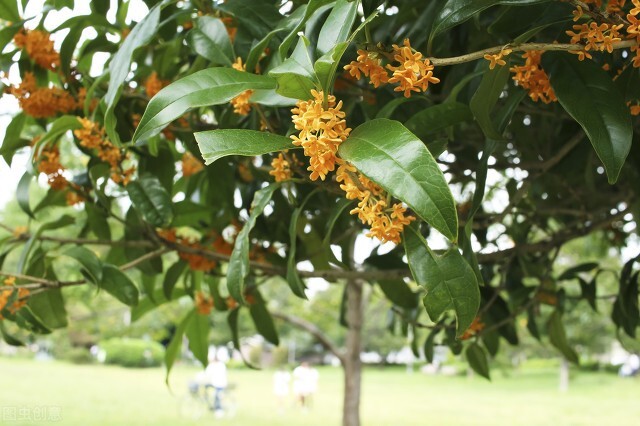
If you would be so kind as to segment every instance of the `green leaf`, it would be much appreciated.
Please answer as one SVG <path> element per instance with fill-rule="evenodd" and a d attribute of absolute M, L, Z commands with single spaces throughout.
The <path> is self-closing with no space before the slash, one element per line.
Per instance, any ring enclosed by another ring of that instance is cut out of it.
<path fill-rule="evenodd" d="M 15 22 L 21 20 L 17 5 L 19 1 L 15 0 L 5 0 L 0 3 L 0 19 L 11 22 Z"/>
<path fill-rule="evenodd" d="M 245 280 L 249 272 L 249 252 L 251 244 L 249 238 L 249 234 L 255 225 L 257 219 L 271 199 L 274 192 L 281 186 L 278 182 L 256 191 L 252 204 L 249 218 L 242 229 L 237 235 L 235 243 L 229 262 L 227 273 L 227 284 L 230 294 L 236 301 L 240 302 L 244 300 L 243 294 L 245 285 Z"/>
<path fill-rule="evenodd" d="M 429 139 L 433 135 L 449 127 L 472 119 L 472 115 L 469 107 L 461 103 L 455 102 L 446 102 L 420 110 L 404 123 L 405 127 L 423 140 Z M 402 100 L 407 98 L 398 98 Z"/>
<path fill-rule="evenodd" d="M 484 74 L 480 84 L 470 102 L 470 108 L 478 124 L 487 138 L 498 140 L 503 140 L 502 132 L 499 131 L 491 117 L 491 112 L 504 89 L 510 75 L 509 68 L 506 64 L 505 66 L 498 66 L 493 70 L 487 70 Z"/>
<path fill-rule="evenodd" d="M 166 227 L 171 223 L 173 216 L 171 196 L 162 185 L 156 176 L 146 175 L 135 181 L 130 182 L 126 187 L 127 191 L 132 202 L 135 207 L 142 215 L 147 222 L 156 227 Z"/>
<path fill-rule="evenodd" d="M 17 150 L 29 144 L 29 141 L 20 137 L 23 129 L 27 120 L 27 115 L 20 113 L 14 117 L 6 128 L 4 139 L 0 148 L 0 153 L 8 165 L 11 165 L 13 156 Z"/>
<path fill-rule="evenodd" d="M 562 316 L 560 312 L 556 310 L 551 315 L 547 323 L 547 330 L 551 344 L 559 350 L 565 357 L 569 361 L 575 364 L 579 364 L 579 358 L 576 352 L 570 347 L 568 343 L 564 326 L 562 322 Z"/>
<path fill-rule="evenodd" d="M 249 311 L 255 326 L 259 334 L 263 336 L 267 341 L 277 346 L 279 345 L 279 340 L 277 331 L 271 315 L 267 309 L 263 300 L 261 300 L 249 306 Z"/>
<path fill-rule="evenodd" d="M 24 346 L 26 344 L 8 332 L 5 327 L 3 321 L 0 321 L 0 334 L 2 337 L 5 343 L 11 346 L 17 346 L 15 347 Z"/>
<path fill-rule="evenodd" d="M 523 6 L 550 1 L 548 0 L 448 0 L 435 19 L 429 39 L 429 50 L 430 52 L 433 38 L 437 35 L 453 27 L 462 23 L 486 9 L 492 6 L 499 5 L 508 5 Z"/>
<path fill-rule="evenodd" d="M 13 39 L 16 33 L 22 28 L 22 24 L 14 24 L 9 26 L 5 26 L 4 28 L 0 29 L 0 52 L 2 52 L 5 48 Z"/>
<path fill-rule="evenodd" d="M 193 48 L 195 52 L 204 57 L 215 64 L 231 66 L 235 58 L 227 30 L 224 24 L 220 19 L 209 16 L 202 16 L 197 19 L 197 27 L 188 32 L 188 42 Z"/>
<path fill-rule="evenodd" d="M 414 226 L 408 226 L 404 233 L 404 243 L 409 265 L 415 281 L 426 289 L 427 293 L 423 301 L 428 314 L 432 321 L 437 321 L 447 310 L 453 310 L 457 319 L 456 335 L 460 336 L 472 323 L 478 311 L 480 303 L 480 296 L 477 279 L 473 270 L 455 247 L 447 251 L 442 256 L 438 256 L 431 252 L 425 240 Z"/>
<path fill-rule="evenodd" d="M 336 46 L 346 41 L 349 37 L 352 27 L 357 15 L 358 1 L 337 0 L 320 31 L 316 48 L 319 56 L 321 56 L 335 49 Z"/>
<path fill-rule="evenodd" d="M 102 261 L 98 258 L 94 252 L 82 246 L 75 246 L 65 250 L 63 254 L 75 260 L 82 265 L 82 269 L 80 271 L 85 278 L 94 284 L 100 286 L 102 279 L 102 271 L 103 265 Z"/>
<path fill-rule="evenodd" d="M 403 279 L 389 280 L 382 280 L 378 279 L 376 282 L 386 297 L 394 304 L 400 307 L 408 309 L 416 309 L 419 305 L 419 300 L 418 296 Z M 366 266 L 371 266 L 378 270 L 393 269 L 402 269 L 407 266 L 402 260 L 391 254 L 371 256 L 365 261 Z"/>
<path fill-rule="evenodd" d="M 160 91 L 149 103 L 132 139 L 134 143 L 148 138 L 158 133 L 168 124 L 179 117 L 191 108 L 222 104 L 226 103 L 246 90 L 265 89 L 273 89 L 277 86 L 275 80 L 267 76 L 248 73 L 229 68 L 209 68 L 197 72 L 174 82 Z"/>
<path fill-rule="evenodd" d="M 85 211 L 87 215 L 87 225 L 98 238 L 105 240 L 111 240 L 111 231 L 107 220 L 108 214 L 106 210 L 98 205 L 90 203 L 85 203 Z M 97 187 L 96 192 L 100 191 Z"/>
<path fill-rule="evenodd" d="M 70 130 L 80 129 L 82 126 L 77 116 L 65 115 L 56 119 L 51 125 L 45 134 L 40 138 L 36 144 L 36 148 L 31 156 L 35 158 L 40 155 L 41 149 L 49 143 L 54 142 L 64 134 Z"/>
<path fill-rule="evenodd" d="M 31 210 L 29 200 L 29 195 L 31 183 L 34 177 L 29 171 L 26 171 L 21 178 L 18 184 L 16 191 L 16 196 L 17 202 L 22 211 L 26 213 L 29 217 L 34 218 L 34 216 Z"/>
<path fill-rule="evenodd" d="M 189 348 L 195 357 L 195 358 L 199 360 L 203 367 L 208 366 L 209 335 L 211 327 L 208 315 L 201 315 L 201 314 L 196 313 L 186 327 L 185 332 L 188 339 Z"/>
<path fill-rule="evenodd" d="M 223 157 L 231 155 L 254 156 L 287 149 L 292 149 L 296 148 L 292 143 L 291 139 L 284 136 L 259 131 L 238 129 L 226 129 L 194 133 L 197 142 L 206 165 L 208 165 Z"/>
<path fill-rule="evenodd" d="M 413 134 L 398 122 L 384 119 L 375 119 L 356 128 L 345 142 L 340 145 L 339 152 L 340 157 L 354 165 L 357 169 L 392 195 L 406 203 L 417 215 L 452 241 L 457 241 L 458 224 L 457 215 L 453 198 L 443 174 L 435 160 L 423 143 Z"/>
<path fill-rule="evenodd" d="M 55 329 L 67 327 L 67 316 L 64 303 L 60 289 L 47 289 L 46 291 L 32 295 L 28 300 L 28 305 L 33 313 L 35 315 L 50 329 Z"/>
<path fill-rule="evenodd" d="M 196 314 L 195 310 L 191 310 L 181 321 L 176 328 L 169 344 L 166 348 L 164 362 L 165 360 L 166 372 L 166 376 L 165 381 L 168 386 L 169 384 L 169 375 L 175 361 L 180 354 L 182 347 L 182 341 L 187 327 L 192 319 Z"/>
<path fill-rule="evenodd" d="M 286 58 L 291 45 L 300 31 L 306 23 L 318 10 L 335 1 L 336 0 L 309 0 L 308 4 L 305 5 L 301 5 L 299 9 L 302 9 L 302 13 L 298 14 L 295 11 L 292 15 L 292 18 L 295 13 L 299 20 L 283 40 L 279 47 L 279 51 L 280 59 L 283 60 Z"/>
<path fill-rule="evenodd" d="M 75 218 L 69 215 L 65 215 L 55 220 L 42 225 L 34 232 L 26 243 L 20 255 L 18 262 L 18 272 L 20 273 L 24 271 L 30 254 L 34 246 L 39 240 L 40 235 L 45 231 L 49 230 L 62 228 L 75 223 Z"/>
<path fill-rule="evenodd" d="M 331 249 L 331 240 L 333 229 L 336 223 L 341 216 L 345 209 L 353 204 L 355 200 L 341 199 L 337 204 L 326 222 L 326 226 L 325 235 L 322 242 L 323 251 L 326 253 L 329 261 L 346 269 L 346 265 L 339 261 Z"/>
<path fill-rule="evenodd" d="M 543 64 L 548 71 L 551 85 L 561 105 L 582 127 L 603 164 L 610 184 L 615 183 L 631 147 L 633 132 L 631 115 L 622 95 L 607 73 L 592 61 L 580 61 L 573 55 L 568 55 L 563 52 L 547 52 L 543 57 Z"/>
<path fill-rule="evenodd" d="M 308 49 L 308 42 L 305 37 L 300 37 L 295 49 L 291 56 L 285 60 L 282 64 L 270 70 L 269 75 L 276 79 L 277 83 L 276 92 L 285 97 L 306 100 L 311 98 L 310 91 L 318 87 L 318 79 L 316 75 Z"/>
<path fill-rule="evenodd" d="M 102 271 L 102 280 L 100 287 L 126 305 L 133 306 L 137 305 L 139 297 L 139 291 L 131 279 L 123 272 L 113 265 L 105 264 Z"/>
<path fill-rule="evenodd" d="M 491 381 L 490 376 L 488 358 L 486 353 L 484 349 L 478 344 L 474 342 L 467 346 L 465 353 L 466 358 L 470 366 L 476 373 Z"/>
<path fill-rule="evenodd" d="M 594 278 L 590 283 L 581 278 L 578 278 L 581 290 L 581 298 L 585 299 L 596 313 L 598 311 L 597 306 L 597 292 L 596 281 Z"/>
<path fill-rule="evenodd" d="M 585 272 L 589 272 L 598 267 L 600 265 L 596 262 L 587 262 L 571 267 L 565 270 L 557 279 L 559 281 L 566 280 L 570 280 L 580 276 L 578 274 Z"/>
<path fill-rule="evenodd" d="M 183 274 L 187 267 L 187 263 L 181 260 L 178 260 L 168 269 L 164 277 L 163 282 L 163 293 L 166 298 L 170 300 L 172 299 L 173 292 L 176 284 L 181 275 Z"/>
<path fill-rule="evenodd" d="M 108 135 L 112 142 L 119 143 L 119 138 L 115 130 L 115 121 L 114 110 L 121 93 L 123 85 L 130 70 L 134 52 L 138 48 L 148 43 L 155 34 L 158 28 L 160 20 L 161 3 L 150 9 L 148 14 L 134 27 L 130 34 L 126 37 L 116 53 L 112 58 L 108 68 L 110 76 L 109 80 L 108 89 L 104 99 L 107 107 L 104 124 Z"/>

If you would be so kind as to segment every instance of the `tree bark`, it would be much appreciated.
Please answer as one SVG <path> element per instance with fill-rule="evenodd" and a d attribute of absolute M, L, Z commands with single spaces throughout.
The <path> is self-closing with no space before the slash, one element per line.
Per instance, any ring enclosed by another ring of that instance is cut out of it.
<path fill-rule="evenodd" d="M 343 426 L 360 426 L 360 410 L 362 365 L 360 357 L 362 347 L 363 303 L 363 281 L 359 280 L 350 280 L 347 285 L 347 310 L 346 317 L 348 325 L 348 330 L 345 343 L 346 349 L 343 362 L 344 380 L 343 421 Z"/>

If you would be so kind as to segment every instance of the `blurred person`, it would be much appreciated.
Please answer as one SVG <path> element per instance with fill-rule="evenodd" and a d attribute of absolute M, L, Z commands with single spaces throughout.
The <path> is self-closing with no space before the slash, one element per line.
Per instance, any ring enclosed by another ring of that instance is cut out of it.
<path fill-rule="evenodd" d="M 296 367 L 293 372 L 293 389 L 296 399 L 302 408 L 306 408 L 310 405 L 313 394 L 317 391 L 317 387 L 319 375 L 317 370 L 310 367 L 307 362 L 303 362 L 300 366 Z"/>
<path fill-rule="evenodd" d="M 228 384 L 226 364 L 220 360 L 216 351 L 209 358 L 209 363 L 204 372 L 206 380 L 206 384 L 214 388 L 215 392 L 213 408 L 217 417 L 222 417 L 224 414 L 222 403 L 222 395 Z"/>
<path fill-rule="evenodd" d="M 278 405 L 279 411 L 282 412 L 290 393 L 290 388 L 291 374 L 283 368 L 281 367 L 274 373 L 273 380 L 273 391 L 276 397 Z"/>

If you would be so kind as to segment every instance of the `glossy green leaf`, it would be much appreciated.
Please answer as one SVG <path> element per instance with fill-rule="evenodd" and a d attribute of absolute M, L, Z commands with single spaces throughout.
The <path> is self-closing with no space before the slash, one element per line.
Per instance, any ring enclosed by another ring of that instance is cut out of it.
<path fill-rule="evenodd" d="M 147 175 L 135 181 L 130 182 L 126 188 L 132 203 L 135 207 L 142 215 L 147 222 L 156 227 L 165 227 L 169 225 L 173 218 L 172 203 L 170 195 L 155 176 Z"/>
<path fill-rule="evenodd" d="M 100 239 L 111 240 L 111 232 L 109 224 L 107 220 L 108 216 L 108 212 L 103 208 L 101 206 L 90 203 L 85 203 L 85 211 L 87 215 L 87 225 L 96 236 Z M 95 191 L 99 193 L 99 190 Z"/>
<path fill-rule="evenodd" d="M 21 133 L 27 121 L 27 116 L 21 112 L 14 117 L 6 128 L 5 131 L 4 139 L 0 148 L 0 153 L 8 165 L 11 165 L 13 156 L 17 150 L 28 145 L 29 141 L 25 139 L 21 139 Z"/>
<path fill-rule="evenodd" d="M 249 234 L 255 225 L 257 219 L 271 199 L 273 194 L 281 185 L 276 183 L 259 190 L 255 193 L 250 212 L 249 218 L 242 229 L 237 235 L 235 243 L 229 262 L 227 273 L 227 284 L 230 295 L 237 301 L 240 302 L 244 300 L 244 290 L 246 278 L 249 272 L 249 252 L 251 244 Z"/>
<path fill-rule="evenodd" d="M 273 321 L 273 318 L 269 312 L 264 301 L 261 300 L 257 303 L 251 304 L 249 307 L 249 311 L 257 331 L 261 335 L 269 342 L 277 346 L 279 345 L 279 337 Z"/>
<path fill-rule="evenodd" d="M 631 116 L 623 97 L 609 75 L 599 65 L 592 61 L 580 61 L 573 55 L 567 55 L 563 52 L 547 52 L 543 57 L 543 64 L 549 75 L 551 85 L 561 105 L 582 127 L 592 144 L 606 171 L 609 183 L 616 182 L 631 147 L 633 132 Z"/>
<path fill-rule="evenodd" d="M 405 127 L 417 136 L 424 140 L 428 139 L 433 135 L 449 127 L 472 119 L 473 117 L 468 106 L 457 102 L 446 102 L 426 108 L 416 113 L 408 120 L 404 123 Z M 398 98 L 402 100 L 407 98 Z"/>
<path fill-rule="evenodd" d="M 75 223 L 75 218 L 69 215 L 63 215 L 57 219 L 43 224 L 34 232 L 31 235 L 25 244 L 18 260 L 18 266 L 17 268 L 19 273 L 23 272 L 27 266 L 31 251 L 39 240 L 40 235 L 44 232 L 49 230 L 62 228 Z"/>
<path fill-rule="evenodd" d="M 287 56 L 291 45 L 295 40 L 301 30 L 309 19 L 320 9 L 335 1 L 336 0 L 309 0 L 308 4 L 300 6 L 303 12 L 299 15 L 297 15 L 298 21 L 283 40 L 279 47 L 280 60 L 284 60 Z"/>
<path fill-rule="evenodd" d="M 490 380 L 490 376 L 488 358 L 486 353 L 484 349 L 477 343 L 474 342 L 466 347 L 465 354 L 466 358 L 470 366 L 476 373 L 489 380 Z"/>
<path fill-rule="evenodd" d="M 338 45 L 344 42 L 348 39 L 351 32 L 351 28 L 356 20 L 358 3 L 357 1 L 341 0 L 337 0 L 320 31 L 316 48 L 319 57 L 331 51 Z"/>
<path fill-rule="evenodd" d="M 174 289 L 180 277 L 184 272 L 187 268 L 187 263 L 182 260 L 178 260 L 168 269 L 163 279 L 163 294 L 167 299 L 171 300 L 173 295 Z"/>
<path fill-rule="evenodd" d="M 168 124 L 179 117 L 191 108 L 222 104 L 226 103 L 246 90 L 253 89 L 273 89 L 277 86 L 275 80 L 267 76 L 248 73 L 229 68 L 209 68 L 190 75 L 174 82 L 160 91 L 149 103 L 131 141 L 135 142 L 146 139 L 158 133 Z"/>
<path fill-rule="evenodd" d="M 251 130 L 233 129 L 226 130 L 217 130 L 194 133 L 195 137 L 206 165 L 208 165 L 223 157 L 231 155 L 254 156 L 282 150 L 296 148 L 292 143 L 291 139 L 283 136 L 265 132 Z"/>
<path fill-rule="evenodd" d="M 109 79 L 108 90 L 104 98 L 107 109 L 105 115 L 105 129 L 112 142 L 119 143 L 119 137 L 115 130 L 115 122 L 114 109 L 122 91 L 123 85 L 130 70 L 134 52 L 138 48 L 145 45 L 150 41 L 157 31 L 160 20 L 160 15 L 162 4 L 158 4 L 150 10 L 148 14 L 136 25 L 133 28 L 130 34 L 126 37 L 116 53 L 112 58 L 108 68 L 110 77 Z"/>
<path fill-rule="evenodd" d="M 137 305 L 139 297 L 139 293 L 138 289 L 130 278 L 123 272 L 113 265 L 105 264 L 102 271 L 102 280 L 100 287 L 126 305 L 133 306 Z"/>
<path fill-rule="evenodd" d="M 188 41 L 190 46 L 199 54 L 215 64 L 231 66 L 235 58 L 233 50 L 226 27 L 220 19 L 209 16 L 202 16 L 197 19 L 197 27 L 188 32 Z"/>
<path fill-rule="evenodd" d="M 0 334 L 2 337 L 3 341 L 7 344 L 11 346 L 17 346 L 15 347 L 25 346 L 25 343 L 19 339 L 8 332 L 2 321 L 0 321 Z"/>
<path fill-rule="evenodd" d="M 494 107 L 505 87 L 510 75 L 508 64 L 504 66 L 497 66 L 492 70 L 487 70 L 484 74 L 479 86 L 472 98 L 470 102 L 470 108 L 478 124 L 487 138 L 498 140 L 503 140 L 502 133 L 497 127 L 491 117 L 491 113 Z"/>
<path fill-rule="evenodd" d="M 131 307 L 131 319 L 134 323 L 143 316 L 164 304 L 172 301 L 177 300 L 186 295 L 185 289 L 175 289 L 172 295 L 172 299 L 165 298 L 162 289 L 156 289 L 153 294 L 143 296 L 139 299 L 139 303 L 135 306 Z"/>
<path fill-rule="evenodd" d="M 303 210 L 310 198 L 318 192 L 316 189 L 306 196 L 302 203 L 292 213 L 289 223 L 289 236 L 290 240 L 287 261 L 287 268 L 286 279 L 293 293 L 300 298 L 307 299 L 305 292 L 306 287 L 299 275 L 297 269 L 296 257 L 298 233 L 298 221 Z"/>
<path fill-rule="evenodd" d="M 431 46 L 433 38 L 437 35 L 453 27 L 462 23 L 486 9 L 493 6 L 500 5 L 508 5 L 523 6 L 545 2 L 550 0 L 448 0 L 435 19 L 429 39 L 429 45 Z"/>
<path fill-rule="evenodd" d="M 409 226 L 404 233 L 404 243 L 410 269 L 416 282 L 428 291 L 423 301 L 428 314 L 432 321 L 438 321 L 446 311 L 453 310 L 457 320 L 456 331 L 457 336 L 462 335 L 472 323 L 478 311 L 480 304 L 480 296 L 477 279 L 473 270 L 455 247 L 450 249 L 441 256 L 433 254 L 415 226 Z"/>
<path fill-rule="evenodd" d="M 564 325 L 562 322 L 562 314 L 557 310 L 552 313 L 547 322 L 547 330 L 551 344 L 561 352 L 567 360 L 575 364 L 579 364 L 579 358 L 576 352 L 570 346 L 567 339 Z"/>
<path fill-rule="evenodd" d="M 56 141 L 64 134 L 69 131 L 81 128 L 81 124 L 79 121 L 77 116 L 65 115 L 58 118 L 52 123 L 47 131 L 36 143 L 36 148 L 32 154 L 32 158 L 36 158 L 40 155 L 40 151 L 48 144 Z"/>
<path fill-rule="evenodd" d="M 30 207 L 30 189 L 31 183 L 34 177 L 35 176 L 28 171 L 26 171 L 21 178 L 18 184 L 16 191 L 16 197 L 18 204 L 22 211 L 32 218 L 35 218 Z"/>
<path fill-rule="evenodd" d="M 355 200 L 342 199 L 337 204 L 326 222 L 325 235 L 322 242 L 322 246 L 325 253 L 327 253 L 328 260 L 333 263 L 346 269 L 346 265 L 337 259 L 331 248 L 332 234 L 336 223 L 343 213 L 345 209 L 353 204 Z"/>
<path fill-rule="evenodd" d="M 182 347 L 183 336 L 184 336 L 186 329 L 192 319 L 196 314 L 195 310 L 191 310 L 181 321 L 176 328 L 174 333 L 168 346 L 166 347 L 164 360 L 166 369 L 166 376 L 165 381 L 168 386 L 169 383 L 169 374 L 177 358 L 180 354 Z"/>
<path fill-rule="evenodd" d="M 310 91 L 318 87 L 318 79 L 314 70 L 311 57 L 308 50 L 308 43 L 304 37 L 300 37 L 299 41 L 291 56 L 278 66 L 269 71 L 269 75 L 273 77 L 277 82 L 276 92 L 284 97 L 307 100 L 311 98 Z"/>
<path fill-rule="evenodd" d="M 375 119 L 356 128 L 345 142 L 340 145 L 339 152 L 340 157 L 354 165 L 357 169 L 392 195 L 403 201 L 420 217 L 452 241 L 457 241 L 458 224 L 457 215 L 453 198 L 443 174 L 435 160 L 421 140 L 398 122 L 384 119 Z"/>
<path fill-rule="evenodd" d="M 241 29 L 248 32 L 254 39 L 260 39 L 273 29 L 276 23 L 280 21 L 283 17 L 279 12 L 278 8 L 271 2 L 266 2 L 251 0 L 233 0 L 235 1 L 222 2 L 215 6 L 221 10 L 228 14 L 232 15 L 240 24 Z"/>
<path fill-rule="evenodd" d="M 205 367 L 208 365 L 209 336 L 211 327 L 208 315 L 202 315 L 196 312 L 189 322 L 185 330 L 188 341 L 188 347 L 198 361 Z"/>
<path fill-rule="evenodd" d="M 91 282 L 99 286 L 102 280 L 102 271 L 103 265 L 101 261 L 94 252 L 82 246 L 74 246 L 64 251 L 64 255 L 72 258 L 82 265 L 81 274 Z"/>
<path fill-rule="evenodd" d="M 15 0 L 5 0 L 0 3 L 0 19 L 11 22 L 15 22 L 21 20 L 17 5 L 19 1 Z"/>
<path fill-rule="evenodd" d="M 600 265 L 596 262 L 587 262 L 580 264 L 576 265 L 565 270 L 557 279 L 558 281 L 574 279 L 580 275 L 580 273 L 589 272 L 597 268 Z"/>
<path fill-rule="evenodd" d="M 37 316 L 49 329 L 55 329 L 67 327 L 67 315 L 62 294 L 60 289 L 49 289 L 46 291 L 32 295 L 28 298 L 28 304 L 33 314 Z"/>

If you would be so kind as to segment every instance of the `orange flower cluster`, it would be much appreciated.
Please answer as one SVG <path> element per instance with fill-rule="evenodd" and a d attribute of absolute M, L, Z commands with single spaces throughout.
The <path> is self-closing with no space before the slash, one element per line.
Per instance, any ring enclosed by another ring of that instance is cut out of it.
<path fill-rule="evenodd" d="M 628 102 L 627 105 L 629 106 L 631 115 L 636 116 L 640 115 L 640 104 L 636 102 L 636 104 L 634 105 L 630 102 Z"/>
<path fill-rule="evenodd" d="M 66 91 L 56 87 L 48 88 L 38 87 L 33 73 L 26 72 L 18 86 L 14 86 L 10 88 L 10 93 L 18 99 L 20 106 L 24 113 L 35 118 L 45 118 L 52 117 L 60 113 L 66 113 L 77 108 L 78 104 L 74 98 Z"/>
<path fill-rule="evenodd" d="M 272 170 L 268 173 L 275 177 L 275 182 L 282 182 L 291 179 L 292 175 L 289 162 L 285 159 L 283 154 L 279 153 L 278 157 L 274 158 L 271 163 Z"/>
<path fill-rule="evenodd" d="M 145 91 L 148 97 L 151 98 L 157 94 L 158 92 L 169 84 L 169 81 L 159 79 L 156 71 L 153 71 L 150 75 L 145 81 L 144 88 L 145 86 Z"/>
<path fill-rule="evenodd" d="M 633 6 L 634 6 L 629 12 L 627 16 L 627 20 L 630 24 L 626 29 L 629 39 L 635 39 L 637 44 L 629 49 L 637 54 L 634 57 L 632 62 L 634 67 L 639 68 L 640 66 L 640 50 L 637 45 L 640 44 L 640 20 L 637 18 L 640 13 L 640 0 L 632 0 Z"/>
<path fill-rule="evenodd" d="M 27 30 L 21 29 L 14 37 L 14 42 L 17 47 L 25 50 L 31 59 L 42 68 L 54 70 L 60 66 L 60 55 L 54 48 L 54 43 L 50 38 L 50 34 L 44 31 L 38 30 Z"/>
<path fill-rule="evenodd" d="M 460 338 L 462 340 L 467 340 L 477 334 L 477 333 L 485 328 L 485 324 L 481 321 L 479 317 L 475 317 L 473 321 L 469 327 L 463 334 Z"/>
<path fill-rule="evenodd" d="M 232 17 L 224 17 L 220 19 L 224 24 L 226 28 L 229 37 L 232 43 L 234 42 L 237 31 L 237 27 Z"/>
<path fill-rule="evenodd" d="M 195 292 L 195 304 L 197 312 L 202 315 L 209 315 L 213 309 L 214 303 L 213 297 L 205 295 L 202 291 Z"/>
<path fill-rule="evenodd" d="M 80 188 L 78 185 L 68 181 L 63 174 L 65 169 L 60 162 L 60 155 L 58 146 L 52 146 L 43 149 L 37 167 L 38 171 L 46 175 L 49 186 L 56 191 L 61 191 L 70 187 L 72 190 L 66 193 L 66 201 L 67 205 L 72 206 L 80 203 L 84 201 L 84 197 L 78 192 Z"/>
<path fill-rule="evenodd" d="M 294 146 L 302 146 L 304 150 L 304 155 L 310 158 L 310 166 L 306 169 L 311 171 L 310 179 L 314 181 L 319 178 L 324 181 L 329 172 L 335 170 L 336 160 L 336 154 L 339 146 L 348 136 L 351 130 L 346 124 L 344 111 L 341 111 L 342 101 L 337 103 L 334 95 L 327 95 L 327 108 L 323 106 L 324 97 L 323 93 L 312 90 L 313 100 L 305 101 L 298 101 L 292 111 L 292 120 L 296 129 L 301 133 L 292 136 Z"/>
<path fill-rule="evenodd" d="M 404 39 L 403 46 L 393 45 L 393 58 L 399 65 L 386 64 L 386 70 L 382 65 L 378 53 L 359 50 L 357 59 L 344 67 L 353 78 L 360 79 L 362 75 L 369 77 L 370 81 L 376 88 L 386 83 L 399 84 L 394 90 L 404 92 L 404 96 L 409 98 L 412 92 L 425 92 L 430 84 L 435 84 L 441 81 L 433 75 L 434 67 L 428 58 L 423 59 L 422 53 L 413 51 L 409 39 Z M 393 72 L 390 78 L 387 70 Z"/>
<path fill-rule="evenodd" d="M 377 53 L 359 49 L 357 59 L 344 67 L 345 70 L 358 81 L 362 76 L 369 77 L 370 83 L 376 88 L 388 82 L 389 80 L 389 76 L 385 68 L 381 64 L 381 60 Z"/>
<path fill-rule="evenodd" d="M 244 116 L 248 115 L 251 109 L 251 105 L 249 101 L 253 93 L 253 90 L 246 90 L 236 97 L 230 101 L 234 108 L 234 112 L 240 115 Z M 246 66 L 242 62 L 242 58 L 238 57 L 235 63 L 233 63 L 231 67 L 239 71 L 246 71 Z"/>
<path fill-rule="evenodd" d="M 416 218 L 411 216 L 405 216 L 406 208 L 400 203 L 395 203 L 389 208 L 387 201 L 387 195 L 382 188 L 358 172 L 354 166 L 343 160 L 339 160 L 340 164 L 336 175 L 336 180 L 341 183 L 340 187 L 346 194 L 346 199 L 359 199 L 357 207 L 351 210 L 349 214 L 357 214 L 361 222 L 369 226 L 371 231 L 366 236 L 376 238 L 383 242 L 392 242 L 399 245 L 401 239 L 401 234 L 405 226 L 411 223 Z"/>
<path fill-rule="evenodd" d="M 112 143 L 106 138 L 105 131 L 99 124 L 88 119 L 78 117 L 78 121 L 82 124 L 82 128 L 74 130 L 74 134 L 80 142 L 80 145 L 88 149 L 95 149 L 99 158 L 110 165 L 111 171 L 111 179 L 116 183 L 120 183 L 126 186 L 131 180 L 135 171 L 135 167 L 133 166 L 123 170 L 121 163 L 128 157 L 122 154 L 121 150 Z"/>
<path fill-rule="evenodd" d="M 11 305 L 7 307 L 7 305 L 15 290 L 11 289 L 6 289 L 0 290 L 0 312 L 4 309 L 7 308 L 10 313 L 15 313 L 27 303 L 26 299 L 30 293 L 28 289 L 22 288 L 17 288 L 17 298 L 13 301 Z M 4 286 L 15 286 L 15 277 L 10 276 L 5 278 L 3 282 Z M 0 320 L 4 319 L 3 315 L 0 313 Z"/>
<path fill-rule="evenodd" d="M 497 65 L 502 66 L 506 65 L 506 61 L 502 58 L 512 53 L 512 49 L 502 48 L 500 52 L 496 54 L 485 54 L 483 59 L 490 61 L 489 69 L 493 70 Z"/>
<path fill-rule="evenodd" d="M 182 173 L 184 177 L 188 177 L 196 174 L 203 170 L 204 168 L 203 164 L 193 155 L 187 150 L 182 156 L 181 163 Z"/>
<path fill-rule="evenodd" d="M 60 154 L 57 146 L 52 146 L 43 149 L 38 166 L 38 171 L 45 174 L 47 177 L 48 183 L 51 188 L 55 190 L 62 190 L 66 189 L 68 185 L 68 180 L 62 175 L 65 169 L 60 162 Z"/>
<path fill-rule="evenodd" d="M 410 97 L 412 92 L 425 92 L 430 83 L 435 84 L 441 81 L 432 75 L 434 67 L 428 58 L 422 59 L 423 55 L 419 52 L 414 52 L 410 45 L 409 39 L 405 39 L 402 48 L 397 45 L 393 45 L 394 53 L 394 59 L 401 64 L 398 66 L 387 65 L 387 68 L 393 72 L 393 76 L 389 79 L 389 83 L 398 83 L 400 86 L 394 89 L 396 91 L 403 91 L 406 98 Z"/>
<path fill-rule="evenodd" d="M 557 100 L 555 93 L 550 85 L 549 78 L 545 71 L 540 67 L 542 51 L 528 51 L 521 56 L 526 59 L 524 66 L 515 66 L 510 68 L 510 71 L 514 73 L 513 80 L 519 85 L 528 91 L 531 99 L 536 102 L 539 100 L 547 104 Z"/>
<path fill-rule="evenodd" d="M 216 235 L 214 240 L 209 247 L 203 245 L 192 237 L 179 235 L 176 229 L 169 229 L 167 230 L 161 230 L 157 231 L 158 235 L 165 240 L 173 243 L 199 250 L 211 250 L 224 255 L 230 255 L 233 249 L 233 245 L 229 243 L 220 235 Z M 208 272 L 217 266 L 217 262 L 195 253 L 189 253 L 178 251 L 179 257 L 187 262 L 192 270 Z"/>
<path fill-rule="evenodd" d="M 571 37 L 570 44 L 580 44 L 584 43 L 584 50 L 578 51 L 569 51 L 578 55 L 580 61 L 586 58 L 590 59 L 593 57 L 587 52 L 592 51 L 602 51 L 613 52 L 613 43 L 621 41 L 621 36 L 620 31 L 624 25 L 622 24 L 614 25 L 606 23 L 599 24 L 594 22 L 572 25 L 575 31 L 565 31 Z"/>

